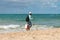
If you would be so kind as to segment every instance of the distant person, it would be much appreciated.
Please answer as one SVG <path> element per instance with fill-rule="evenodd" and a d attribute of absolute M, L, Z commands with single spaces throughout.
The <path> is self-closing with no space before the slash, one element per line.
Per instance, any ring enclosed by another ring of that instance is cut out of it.
<path fill-rule="evenodd" d="M 32 13 L 30 11 L 28 16 L 27 14 L 26 20 L 27 24 L 25 25 L 25 29 L 27 30 L 31 30 L 30 29 L 32 26 L 31 19 L 32 19 L 31 15 L 32 17 Z"/>

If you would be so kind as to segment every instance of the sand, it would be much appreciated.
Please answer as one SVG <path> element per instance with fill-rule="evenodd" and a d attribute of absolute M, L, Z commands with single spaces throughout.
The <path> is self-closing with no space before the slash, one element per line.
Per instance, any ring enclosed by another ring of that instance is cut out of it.
<path fill-rule="evenodd" d="M 0 33 L 0 40 L 60 40 L 60 28 L 55 28 L 53 29 L 41 30 L 37 30 L 29 31 L 21 32 L 17 32 L 5 33 Z"/>

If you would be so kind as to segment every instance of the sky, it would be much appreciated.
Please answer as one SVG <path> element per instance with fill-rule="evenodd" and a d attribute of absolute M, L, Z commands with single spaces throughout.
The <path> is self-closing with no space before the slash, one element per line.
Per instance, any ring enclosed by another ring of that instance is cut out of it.
<path fill-rule="evenodd" d="M 0 14 L 19 14 L 28 13 L 30 10 L 32 13 L 45 14 L 60 14 L 60 0 L 0 0 Z"/>

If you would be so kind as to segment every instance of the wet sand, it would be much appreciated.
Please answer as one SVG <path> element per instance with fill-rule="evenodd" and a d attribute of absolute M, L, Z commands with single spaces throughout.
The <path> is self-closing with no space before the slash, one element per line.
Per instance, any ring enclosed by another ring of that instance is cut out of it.
<path fill-rule="evenodd" d="M 20 32 L 16 32 L 4 33 L 0 33 L 0 40 L 60 40 L 60 28 L 55 28 L 53 29 L 42 30 L 38 30 L 28 31 Z"/>

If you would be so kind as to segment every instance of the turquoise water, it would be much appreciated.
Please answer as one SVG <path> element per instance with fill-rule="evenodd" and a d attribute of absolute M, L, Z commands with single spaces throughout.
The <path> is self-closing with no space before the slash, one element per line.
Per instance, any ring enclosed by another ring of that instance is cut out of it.
<path fill-rule="evenodd" d="M 32 28 L 37 28 L 35 27 L 44 28 L 57 28 L 55 27 L 59 28 L 60 26 L 60 14 L 32 14 L 32 18 L 34 19 L 31 20 L 33 25 Z M 25 19 L 28 14 L 0 14 L 0 29 L 2 28 L 9 29 L 10 28 L 15 29 L 13 28 L 17 29 L 15 28 L 19 29 L 24 28 L 24 27 L 26 23 Z"/>
<path fill-rule="evenodd" d="M 33 24 L 46 25 L 56 26 L 60 26 L 60 14 L 33 14 L 32 17 L 33 18 L 32 21 Z M 28 14 L 0 14 L 0 25 L 4 25 L 13 24 L 18 24 L 22 25 L 26 23 L 25 20 L 25 19 L 27 15 Z"/>

